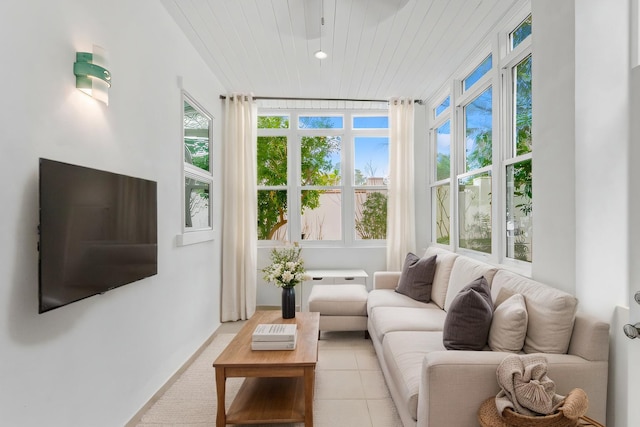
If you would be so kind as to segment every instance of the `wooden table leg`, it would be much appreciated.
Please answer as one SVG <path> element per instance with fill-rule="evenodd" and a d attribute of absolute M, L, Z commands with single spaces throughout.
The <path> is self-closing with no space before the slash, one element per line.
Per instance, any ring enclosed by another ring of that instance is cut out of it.
<path fill-rule="evenodd" d="M 225 399 L 226 377 L 225 372 L 225 368 L 217 367 L 216 370 L 216 377 L 217 399 L 217 411 L 216 426 L 221 427 L 226 426 L 226 416 Z"/>
<path fill-rule="evenodd" d="M 313 427 L 313 407 L 314 393 L 315 371 L 315 367 L 305 367 L 304 374 L 305 401 L 305 427 Z"/>

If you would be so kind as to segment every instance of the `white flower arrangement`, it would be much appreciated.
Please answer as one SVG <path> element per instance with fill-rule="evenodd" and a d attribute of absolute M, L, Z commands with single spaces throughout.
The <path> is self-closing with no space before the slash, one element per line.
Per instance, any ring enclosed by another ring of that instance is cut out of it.
<path fill-rule="evenodd" d="M 291 288 L 303 281 L 308 279 L 304 266 L 304 262 L 300 255 L 301 249 L 296 243 L 292 246 L 287 246 L 283 248 L 274 248 L 271 252 L 271 258 L 272 264 L 262 270 L 264 280 L 278 287 L 285 288 Z"/>

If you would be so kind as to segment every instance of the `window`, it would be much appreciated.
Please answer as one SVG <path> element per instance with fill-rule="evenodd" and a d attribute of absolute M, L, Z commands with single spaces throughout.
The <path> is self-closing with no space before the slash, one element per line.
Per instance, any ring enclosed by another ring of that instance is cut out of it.
<path fill-rule="evenodd" d="M 491 70 L 492 66 L 492 55 L 490 55 L 485 59 L 462 81 L 462 89 L 464 93 L 468 90 L 477 82 Z"/>
<path fill-rule="evenodd" d="M 436 117 L 436 118 L 446 110 L 450 105 L 450 96 L 447 96 L 434 110 L 434 117 Z"/>
<path fill-rule="evenodd" d="M 533 145 L 532 134 L 532 64 L 531 43 L 532 21 L 530 14 L 521 13 L 505 25 L 498 43 L 486 43 L 486 53 L 461 69 L 458 80 L 452 80 L 446 84 L 451 91 L 433 98 L 430 130 L 432 175 L 431 173 L 432 238 L 435 243 L 465 250 L 498 263 L 515 265 L 527 269 L 533 258 L 533 205 L 532 168 Z M 451 231 L 456 238 L 451 240 Z"/>
<path fill-rule="evenodd" d="M 451 95 L 447 94 L 438 98 L 442 99 L 432 110 L 432 115 L 435 119 L 431 134 L 434 144 L 432 155 L 433 167 L 431 193 L 432 219 L 432 233 L 437 243 L 450 246 L 451 220 L 451 190 L 450 186 L 452 169 L 451 160 L 451 142 L 452 138 L 451 129 L 451 111 L 450 107 Z"/>
<path fill-rule="evenodd" d="M 183 92 L 183 121 L 184 203 L 184 231 L 194 231 L 212 229 L 212 218 L 209 199 L 212 185 L 211 159 L 210 155 L 211 147 L 212 117 L 188 95 Z"/>
<path fill-rule="evenodd" d="M 489 87 L 471 102 L 467 105 L 463 107 L 464 113 L 465 149 L 465 169 L 467 172 L 485 167 L 491 165 L 493 152 L 492 147 L 492 89 Z"/>
<path fill-rule="evenodd" d="M 512 109 L 510 113 L 511 121 L 510 144 L 505 163 L 506 189 L 506 237 L 506 257 L 518 260 L 532 262 L 532 250 L 533 228 L 532 220 L 533 202 L 532 175 L 532 152 L 533 148 L 532 133 L 532 100 L 531 96 L 532 82 L 531 68 L 532 58 L 530 53 L 526 58 L 520 61 L 516 65 L 508 67 L 511 87 Z"/>
<path fill-rule="evenodd" d="M 389 157 L 388 150 L 388 116 L 386 112 L 374 114 L 348 110 L 321 114 L 289 109 L 285 114 L 260 110 L 258 118 L 258 238 L 263 241 L 274 240 L 304 241 L 310 244 L 362 244 L 386 239 L 386 219 L 387 185 Z"/>
<path fill-rule="evenodd" d="M 492 134 L 493 124 L 493 104 L 492 87 L 490 86 L 465 105 L 461 106 L 463 112 L 465 165 L 463 174 L 458 174 L 458 217 L 459 247 L 486 253 L 492 253 L 492 214 L 491 205 L 492 187 L 491 170 L 493 154 Z"/>
<path fill-rule="evenodd" d="M 509 34 L 510 47 L 512 51 L 514 49 L 531 34 L 532 28 L 532 18 L 530 14 L 523 22 L 521 22 L 515 30 Z"/>
<path fill-rule="evenodd" d="M 289 129 L 289 115 L 274 115 L 272 116 L 258 116 L 258 123 L 259 135 L 257 139 L 257 172 L 258 190 L 257 199 L 258 221 L 258 240 L 286 240 L 288 235 L 288 190 L 287 186 L 288 180 L 288 136 L 285 132 Z M 272 133 L 260 135 L 260 129 L 267 129 Z"/>

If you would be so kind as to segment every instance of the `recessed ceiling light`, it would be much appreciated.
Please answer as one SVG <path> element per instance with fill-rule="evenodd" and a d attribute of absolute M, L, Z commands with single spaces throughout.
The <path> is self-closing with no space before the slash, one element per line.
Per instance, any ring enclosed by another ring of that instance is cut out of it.
<path fill-rule="evenodd" d="M 323 59 L 327 58 L 327 53 L 321 50 L 319 50 L 315 52 L 314 56 L 318 59 Z"/>

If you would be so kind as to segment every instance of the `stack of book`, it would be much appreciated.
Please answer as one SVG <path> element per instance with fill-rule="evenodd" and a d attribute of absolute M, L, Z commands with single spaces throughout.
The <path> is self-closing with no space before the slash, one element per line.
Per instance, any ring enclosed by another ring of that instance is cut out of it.
<path fill-rule="evenodd" d="M 258 324 L 252 335 L 252 341 L 251 346 L 252 350 L 294 350 L 296 346 L 297 334 L 297 324 Z"/>

